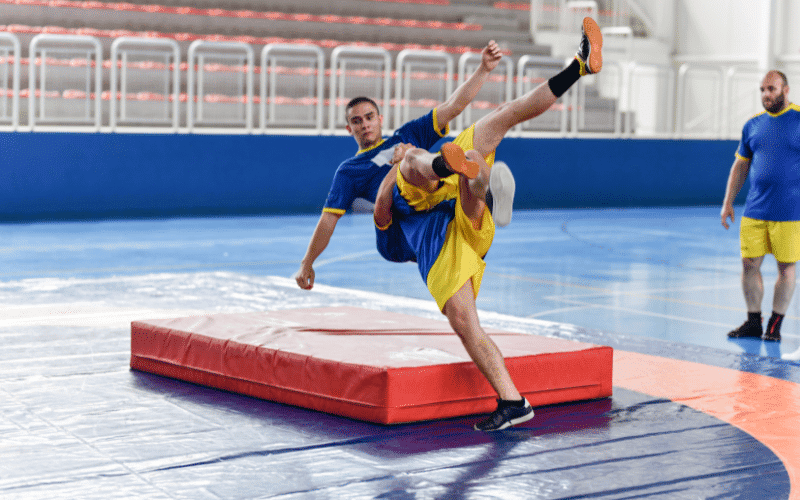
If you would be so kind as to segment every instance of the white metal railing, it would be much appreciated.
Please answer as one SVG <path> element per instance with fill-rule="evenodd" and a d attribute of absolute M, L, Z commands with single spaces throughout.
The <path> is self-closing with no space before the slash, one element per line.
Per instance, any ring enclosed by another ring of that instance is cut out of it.
<path fill-rule="evenodd" d="M 382 107 L 381 114 L 386 117 L 390 116 L 390 103 L 391 57 L 386 49 L 379 47 L 339 46 L 332 51 L 331 57 L 329 119 L 329 130 L 332 134 L 337 127 L 346 124 L 344 107 L 351 98 L 363 95 L 370 95 L 376 97 L 377 104 Z M 354 93 L 347 93 L 350 88 L 359 89 Z"/>
<path fill-rule="evenodd" d="M 180 48 L 175 40 L 131 37 L 121 37 L 112 42 L 111 51 L 109 93 L 109 124 L 112 131 L 117 131 L 117 124 L 171 125 L 171 129 L 176 132 L 179 128 L 180 82 Z M 140 101 L 145 104 L 138 104 L 141 109 L 137 112 L 132 109 Z M 157 106 L 146 106 L 153 98 Z M 131 74 L 135 71 L 140 78 L 136 78 Z M 143 62 L 136 63 L 135 58 Z M 154 58 L 158 63 L 154 64 Z"/>
<path fill-rule="evenodd" d="M 510 101 L 514 97 L 513 90 L 513 77 L 514 65 L 510 58 L 503 56 L 498 66 L 473 101 L 456 119 L 456 130 L 462 130 L 481 117 L 476 115 L 484 115 L 504 102 Z M 459 85 L 465 82 L 469 76 L 481 62 L 481 55 L 476 53 L 465 53 L 460 56 L 458 63 L 458 81 Z M 483 110 L 477 109 L 476 102 L 481 102 Z M 487 96 L 483 100 L 480 96 Z"/>
<path fill-rule="evenodd" d="M 714 96 L 722 96 L 724 73 L 722 68 L 718 66 L 706 67 L 685 63 L 678 69 L 676 106 L 677 110 L 676 134 L 678 138 L 719 136 L 721 131 L 720 123 L 722 100 Z M 695 83 L 693 87 L 694 92 L 687 92 L 687 81 L 691 77 Z M 694 110 L 697 112 L 690 116 L 686 110 Z M 700 103 L 707 103 L 712 104 L 704 106 Z"/>
<path fill-rule="evenodd" d="M 722 129 L 721 136 L 733 139 L 741 138 L 742 126 L 750 117 L 764 110 L 760 98 L 760 93 L 756 92 L 764 75 L 755 67 L 730 66 L 726 71 L 724 80 L 726 100 L 730 105 L 726 107 L 728 111 L 722 115 Z"/>
<path fill-rule="evenodd" d="M 19 109 L 21 50 L 21 45 L 17 37 L 8 33 L 0 33 L 0 50 L 3 60 L 1 86 L 3 93 L 2 98 L 2 112 L 0 119 L 11 124 L 13 130 L 16 130 L 19 124 Z"/>
<path fill-rule="evenodd" d="M 604 48 L 603 46 L 604 59 L 614 58 L 620 60 L 628 61 L 632 59 L 633 53 L 634 31 L 628 26 L 612 26 L 602 28 L 601 30 L 604 40 Z M 617 44 L 613 43 L 613 39 L 621 40 L 622 42 Z M 615 55 L 611 52 L 617 52 Z"/>
<path fill-rule="evenodd" d="M 187 127 L 190 132 L 198 125 L 237 125 L 244 128 L 245 132 L 251 132 L 253 128 L 253 82 L 254 52 L 251 45 L 241 42 L 214 42 L 198 40 L 189 45 L 187 60 L 188 65 L 187 80 Z M 206 91 L 214 83 L 231 86 L 236 92 L 231 95 L 222 94 L 220 99 Z M 231 79 L 221 82 L 215 82 L 208 75 L 233 75 Z M 214 111 L 207 109 L 213 107 Z"/>
<path fill-rule="evenodd" d="M 187 132 L 219 130 L 229 133 L 271 133 L 292 124 L 312 133 L 342 134 L 346 100 L 361 94 L 376 98 L 386 119 L 385 128 L 398 125 L 448 98 L 455 83 L 462 83 L 480 61 L 479 53 L 462 54 L 456 72 L 450 55 L 429 51 L 405 51 L 398 54 L 393 75 L 391 55 L 383 48 L 349 46 L 333 49 L 327 89 L 324 54 L 319 48 L 306 46 L 264 46 L 259 69 L 254 67 L 252 47 L 244 43 L 196 42 L 190 46 L 186 64 L 180 62 L 179 48 L 172 40 L 121 38 L 112 43 L 111 60 L 103 62 L 99 42 L 91 36 L 38 35 L 31 40 L 27 62 L 21 55 L 19 42 L 14 34 L 0 33 L 0 82 L 5 82 L 0 105 L 0 125 L 15 130 L 38 130 L 45 125 L 63 127 L 88 124 L 91 131 L 101 130 L 104 118 L 110 131 L 119 131 L 121 126 L 141 132 L 158 125 L 165 130 Z M 553 133 L 563 136 L 708 138 L 736 139 L 745 120 L 762 110 L 757 89 L 762 75 L 750 60 L 712 60 L 685 61 L 676 72 L 671 66 L 607 60 L 602 74 L 580 80 L 556 105 L 542 116 L 514 128 L 513 135 Z M 455 133 L 504 102 L 523 95 L 560 70 L 566 62 L 560 59 L 522 56 L 515 66 L 507 56 L 452 128 Z M 130 71 L 140 71 L 136 85 L 154 84 L 152 113 L 144 117 L 131 111 L 140 104 Z M 786 56 L 779 59 L 792 79 L 800 76 L 800 57 Z M 212 95 L 209 89 L 223 76 L 229 77 L 229 95 Z M 310 112 L 302 121 L 278 115 L 281 107 Z M 27 90 L 21 90 L 21 65 L 28 64 Z M 227 106 L 221 120 L 209 110 L 218 103 Z M 297 87 L 291 99 L 281 95 L 280 85 Z M 253 87 L 253 73 L 260 70 L 261 84 L 256 97 Z M 102 78 L 108 69 L 109 91 L 102 92 Z M 185 95 L 180 92 L 182 73 L 186 75 Z M 280 54 L 298 63 L 281 62 Z M 101 103 L 109 98 L 105 117 Z M 221 59 L 232 64 L 211 64 Z M 223 129 L 212 128 L 221 121 Z M 27 107 L 27 128 L 23 119 Z"/>
<path fill-rule="evenodd" d="M 101 88 L 102 51 L 99 41 L 92 36 L 70 35 L 38 34 L 31 40 L 30 45 L 28 108 L 28 123 L 32 131 L 36 127 L 36 123 L 50 123 L 67 122 L 94 126 L 94 130 L 99 130 L 101 126 Z M 81 89 L 58 88 L 48 93 L 48 67 L 54 67 L 70 72 L 70 76 L 84 85 Z M 56 102 L 63 104 L 68 99 L 75 102 L 82 102 L 82 106 L 61 106 L 57 111 L 53 111 Z M 48 109 L 57 115 L 51 117 Z M 79 56 L 77 60 L 73 65 L 74 56 Z"/>
<path fill-rule="evenodd" d="M 299 126 L 312 127 L 318 133 L 322 132 L 323 126 L 324 54 L 319 47 L 313 45 L 269 44 L 263 47 L 260 60 L 260 103 L 259 107 L 260 129 L 263 133 L 268 126 L 273 127 Z M 292 102 L 288 107 L 297 107 L 297 103 L 314 112 L 306 119 L 296 116 L 280 117 L 278 100 L 286 96 L 279 93 L 279 74 L 286 64 L 290 64 L 295 73 L 300 73 L 301 77 L 305 77 L 306 85 L 289 84 Z"/>
<path fill-rule="evenodd" d="M 565 60 L 550 57 L 525 55 L 518 59 L 516 71 L 516 96 L 522 96 L 544 82 L 551 76 L 564 67 Z M 569 108 L 566 102 L 570 96 L 566 98 L 563 98 L 547 111 L 541 115 L 534 122 L 533 120 L 519 124 L 515 129 L 516 134 L 534 130 L 557 132 L 565 136 L 568 131 L 569 118 L 568 114 Z"/>
<path fill-rule="evenodd" d="M 533 37 L 541 31 L 554 31 L 561 32 L 573 30 L 579 25 L 580 18 L 587 15 L 596 19 L 601 26 L 620 27 L 632 28 L 632 19 L 634 15 L 648 31 L 653 32 L 657 27 L 652 15 L 636 0 L 530 0 L 530 30 Z"/>
<path fill-rule="evenodd" d="M 624 125 L 620 122 L 620 131 L 624 137 L 631 137 L 635 129 L 637 135 L 649 137 L 671 137 L 673 133 L 674 115 L 675 107 L 670 104 L 674 102 L 675 90 L 675 71 L 670 67 L 655 64 L 641 63 L 633 61 L 626 65 L 625 69 L 628 73 L 628 87 L 623 94 L 627 96 L 627 100 L 620 103 L 620 114 L 624 113 L 625 121 Z M 668 105 L 657 105 L 664 102 Z"/>
<path fill-rule="evenodd" d="M 434 82 L 433 89 L 428 88 L 427 99 L 442 103 L 453 91 L 453 74 L 454 64 L 453 59 L 447 54 L 439 51 L 406 49 L 399 52 L 396 59 L 395 95 L 394 112 L 394 127 L 398 128 L 411 119 L 419 116 L 411 116 L 412 98 L 415 89 L 419 89 L 423 85 L 415 85 L 415 81 Z M 428 78 L 415 79 L 414 74 L 414 68 L 419 68 L 433 71 Z"/>

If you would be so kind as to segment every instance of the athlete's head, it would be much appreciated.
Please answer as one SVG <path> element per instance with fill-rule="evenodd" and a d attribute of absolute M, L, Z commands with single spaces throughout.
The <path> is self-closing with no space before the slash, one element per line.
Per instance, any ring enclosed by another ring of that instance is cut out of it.
<path fill-rule="evenodd" d="M 766 75 L 762 81 L 760 88 L 762 105 L 770 113 L 775 114 L 783 110 L 788 104 L 788 96 L 789 88 L 788 81 L 785 74 L 776 70 L 771 70 Z"/>
<path fill-rule="evenodd" d="M 382 139 L 382 116 L 377 104 L 373 100 L 366 97 L 356 97 L 349 102 L 346 107 L 347 130 L 354 137 L 358 144 L 360 149 L 367 149 L 377 144 Z"/>

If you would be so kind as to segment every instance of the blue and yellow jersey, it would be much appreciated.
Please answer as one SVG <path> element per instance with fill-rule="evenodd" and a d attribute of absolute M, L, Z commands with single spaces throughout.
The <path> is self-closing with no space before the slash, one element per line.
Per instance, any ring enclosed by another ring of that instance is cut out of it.
<path fill-rule="evenodd" d="M 396 184 L 393 191 L 393 211 L 396 220 L 385 230 L 376 228 L 377 246 L 380 254 L 388 260 L 397 262 L 416 261 L 419 271 L 441 311 L 447 302 L 467 281 L 471 280 L 474 297 L 478 295 L 485 266 L 484 258 L 493 240 L 495 228 L 493 220 L 488 210 L 484 210 L 480 223 L 477 228 L 464 212 L 460 202 L 460 176 L 455 174 L 445 178 L 436 191 L 430 192 L 408 183 L 398 170 Z M 465 150 L 473 149 L 474 124 L 456 137 L 453 142 Z M 495 154 L 492 152 L 484 158 L 491 167 Z"/>
<path fill-rule="evenodd" d="M 395 147 L 401 143 L 410 143 L 419 148 L 429 149 L 450 132 L 447 124 L 442 127 L 438 124 L 435 109 L 425 115 L 403 125 L 392 135 L 370 149 L 357 151 L 356 155 L 341 163 L 336 170 L 328 196 L 323 209 L 324 212 L 343 214 L 349 209 L 356 198 L 362 198 L 374 202 L 381 182 L 392 167 L 390 163 Z"/>
<path fill-rule="evenodd" d="M 800 106 L 791 103 L 784 111 L 774 114 L 765 111 L 753 117 L 744 124 L 741 140 L 735 156 L 750 161 L 750 186 L 746 200 L 744 216 L 754 219 L 774 221 L 800 221 Z"/>

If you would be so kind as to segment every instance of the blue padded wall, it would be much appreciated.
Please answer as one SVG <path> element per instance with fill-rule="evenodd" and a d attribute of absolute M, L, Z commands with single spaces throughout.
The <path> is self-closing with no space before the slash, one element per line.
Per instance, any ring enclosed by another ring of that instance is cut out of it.
<path fill-rule="evenodd" d="M 336 165 L 358 149 L 350 136 L 147 134 L 0 132 L 0 220 L 84 219 L 278 213 L 312 213 L 321 211 Z M 506 138 L 498 149 L 497 158 L 509 164 L 518 180 L 515 208 L 540 208 L 705 205 L 721 203 L 736 145 L 736 141 L 706 141 Z"/>

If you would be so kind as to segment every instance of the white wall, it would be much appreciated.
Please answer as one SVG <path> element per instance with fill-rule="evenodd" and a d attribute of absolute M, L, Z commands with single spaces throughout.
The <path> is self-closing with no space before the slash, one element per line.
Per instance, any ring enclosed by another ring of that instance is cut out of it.
<path fill-rule="evenodd" d="M 800 32 L 794 29 L 794 23 L 800 16 L 800 0 L 676 0 L 674 30 L 671 59 L 675 69 L 686 63 L 691 63 L 684 90 L 681 103 L 676 102 L 676 109 L 682 105 L 679 128 L 690 135 L 693 129 L 699 131 L 716 131 L 731 138 L 736 138 L 747 118 L 762 110 L 758 92 L 758 84 L 766 70 L 776 68 L 784 70 L 796 88 L 800 88 Z M 659 4 L 661 0 L 642 0 L 649 7 Z M 720 78 L 721 73 L 731 76 L 723 82 Z M 799 92 L 795 92 L 794 99 L 798 99 Z"/>
<path fill-rule="evenodd" d="M 766 38 L 765 27 L 765 17 L 768 13 L 770 0 L 679 0 L 677 6 L 675 48 L 675 56 L 676 60 L 710 58 L 734 60 L 749 59 L 755 63 L 761 56 Z"/>
<path fill-rule="evenodd" d="M 716 59 L 730 62 L 749 61 L 757 65 L 760 70 L 784 66 L 787 60 L 798 60 L 792 64 L 800 64 L 800 30 L 795 29 L 796 21 L 800 16 L 800 1 L 794 0 L 678 0 L 676 11 L 674 54 L 676 60 Z M 647 0 L 648 4 L 659 3 L 659 0 Z"/>
<path fill-rule="evenodd" d="M 800 18 L 800 0 L 608 0 L 607 6 L 632 2 L 631 10 L 642 12 L 647 19 L 652 37 L 645 39 L 634 39 L 631 57 L 620 49 L 620 41 L 607 37 L 604 55 L 608 62 L 599 90 L 604 97 L 615 98 L 629 88 L 633 89 L 629 99 L 620 99 L 620 109 L 635 111 L 637 123 L 636 131 L 644 135 L 662 132 L 663 121 L 670 122 L 669 112 L 673 112 L 676 129 L 685 135 L 739 137 L 742 122 L 762 109 L 758 95 L 758 84 L 767 69 L 777 68 L 786 72 L 794 89 L 792 96 L 795 102 L 800 102 L 800 30 L 795 29 L 796 20 Z M 620 85 L 619 65 L 631 60 L 637 62 L 640 77 L 627 87 Z M 575 34 L 564 35 L 552 33 L 552 45 L 558 47 L 561 42 L 571 48 Z M 671 69 L 676 76 L 684 63 L 690 63 L 683 79 L 677 79 L 665 73 Z M 667 88 L 666 81 L 675 81 L 674 96 L 661 90 Z M 657 75 L 651 77 L 648 71 L 655 72 L 654 65 L 659 69 Z"/>
<path fill-rule="evenodd" d="M 648 21 L 652 23 L 649 27 L 651 30 L 652 37 L 669 46 L 673 47 L 676 34 L 676 24 L 677 4 L 679 0 L 635 0 L 639 8 L 644 11 Z M 638 9 L 632 9 L 635 14 Z"/>
<path fill-rule="evenodd" d="M 800 56 L 800 32 L 797 31 L 796 26 L 797 21 L 800 14 L 800 3 L 796 0 L 779 0 L 779 9 L 775 20 L 776 28 L 780 32 L 777 37 L 777 45 L 778 53 L 784 55 L 790 55 L 796 57 Z"/>
<path fill-rule="evenodd" d="M 798 61 L 784 65 L 787 72 L 800 72 L 800 30 L 796 30 L 796 23 L 800 16 L 800 1 L 794 0 L 783 0 L 784 7 L 782 12 L 777 19 L 777 23 L 781 30 L 782 35 L 778 41 L 778 46 L 779 52 L 782 56 L 792 58 Z M 795 84 L 795 89 L 800 90 L 800 85 Z M 796 92 L 795 95 L 800 94 L 800 92 Z"/>

